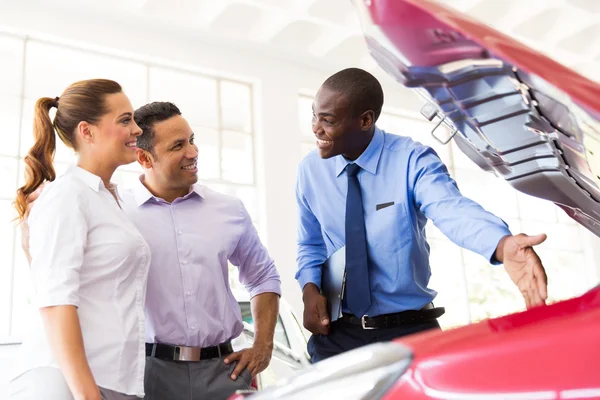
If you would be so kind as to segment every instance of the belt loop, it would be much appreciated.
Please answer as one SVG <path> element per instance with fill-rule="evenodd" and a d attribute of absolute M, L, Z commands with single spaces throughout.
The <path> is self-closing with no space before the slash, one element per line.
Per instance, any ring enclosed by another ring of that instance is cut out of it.
<path fill-rule="evenodd" d="M 218 346 L 217 344 L 218 353 L 218 357 L 221 358 L 222 358 L 221 348 L 221 344 L 219 344 Z"/>
<path fill-rule="evenodd" d="M 154 343 L 152 344 L 151 357 L 155 357 L 157 345 L 158 344 Z"/>

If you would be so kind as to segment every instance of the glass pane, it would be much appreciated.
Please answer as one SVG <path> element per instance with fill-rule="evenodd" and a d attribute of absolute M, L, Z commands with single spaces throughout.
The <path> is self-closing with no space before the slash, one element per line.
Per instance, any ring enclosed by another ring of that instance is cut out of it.
<path fill-rule="evenodd" d="M 0 35 L 0 60 L 2 61 L 0 64 L 0 87 L 4 96 L 14 96 L 18 97 L 22 96 L 21 90 L 22 82 L 22 70 L 23 54 L 24 40 L 16 38 Z"/>
<path fill-rule="evenodd" d="M 587 279 L 588 269 L 584 252 L 564 250 L 557 250 L 547 246 L 538 250 L 548 276 L 548 302 L 554 302 L 571 298 L 582 294 L 586 291 L 597 285 L 597 281 L 591 281 Z"/>
<path fill-rule="evenodd" d="M 35 104 L 37 99 L 28 98 L 24 100 L 21 134 L 21 145 L 20 154 L 23 158 L 29 151 L 34 144 L 34 139 L 33 128 Z M 74 163 L 77 159 L 75 151 L 65 145 L 55 132 L 56 142 L 56 151 L 54 160 L 57 162 Z M 55 114 L 55 110 L 50 110 L 50 119 L 53 121 Z"/>
<path fill-rule="evenodd" d="M 438 306 L 446 307 L 446 313 L 439 319 L 440 325 L 444 328 L 454 327 L 464 325 L 469 323 L 469 317 L 468 302 L 463 271 L 463 266 L 460 248 L 452 243 L 448 240 L 430 240 L 430 262 L 432 274 L 429 285 L 429 288 L 436 290 L 438 295 L 433 302 Z"/>
<path fill-rule="evenodd" d="M 521 219 L 533 220 L 545 222 L 557 222 L 557 215 L 556 210 L 557 206 L 553 203 L 547 200 L 540 199 L 517 191 L 517 195 Z"/>
<path fill-rule="evenodd" d="M 223 135 L 222 161 L 221 162 L 223 179 L 237 183 L 251 184 L 254 180 L 254 168 L 253 157 L 252 136 L 247 134 L 242 133 L 225 131 Z"/>
<path fill-rule="evenodd" d="M 0 96 L 0 124 L 1 128 L 0 133 L 0 141 L 2 142 L 2 146 L 0 146 L 0 154 L 5 155 L 15 156 L 19 154 L 19 137 L 20 133 L 19 129 L 21 100 L 17 97 L 10 97 Z"/>
<path fill-rule="evenodd" d="M 522 227 L 524 232 L 530 235 L 533 235 L 541 233 L 546 233 L 548 237 L 546 241 L 540 245 L 535 247 L 537 249 L 548 249 L 574 251 L 580 251 L 584 248 L 582 232 L 583 227 L 576 225 L 552 223 L 547 223 L 536 221 L 522 220 Z"/>
<path fill-rule="evenodd" d="M 200 179 L 219 179 L 220 172 L 219 167 L 219 134 L 216 130 L 205 128 L 192 126 L 194 133 L 194 141 L 198 148 L 198 175 Z"/>
<path fill-rule="evenodd" d="M 299 129 L 304 140 L 305 139 L 314 141 L 315 139 L 314 133 L 312 130 L 312 108 L 313 98 L 306 96 L 299 96 L 298 101 L 298 113 Z M 303 150 L 303 155 L 305 154 Z"/>
<path fill-rule="evenodd" d="M 253 187 L 241 187 L 236 189 L 236 195 L 244 204 L 253 221 L 259 220 L 259 213 L 258 200 L 257 189 Z"/>
<path fill-rule="evenodd" d="M 251 104 L 251 89 L 249 85 L 226 81 L 221 81 L 221 102 L 222 124 L 223 129 L 227 129 L 241 131 L 248 133 L 252 132 L 251 113 L 252 109 Z"/>
<path fill-rule="evenodd" d="M 13 259 L 13 246 L 16 222 L 12 220 L 16 217 L 16 212 L 11 201 L 3 200 L 0 203 L 0 336 L 7 336 L 11 333 L 9 331 L 10 319 L 10 303 L 12 293 L 11 289 L 12 283 Z"/>
<path fill-rule="evenodd" d="M 15 247 L 15 262 L 13 286 L 13 302 L 12 323 L 10 335 L 14 337 L 21 337 L 27 331 L 32 314 L 36 312 L 36 310 L 32 303 L 34 291 L 31 282 L 30 269 L 24 254 L 21 248 L 21 244 L 20 240 L 16 240 Z"/>
<path fill-rule="evenodd" d="M 0 157 L 0 197 L 8 199 L 14 199 L 16 194 L 17 184 L 17 175 L 18 161 L 16 158 L 12 158 Z"/>
<path fill-rule="evenodd" d="M 149 95 L 150 101 L 167 101 L 172 102 L 181 110 L 182 114 L 191 125 L 218 128 L 217 96 L 216 85 L 216 80 L 189 73 L 173 70 L 154 67 L 150 69 L 150 91 Z"/>
<path fill-rule="evenodd" d="M 454 140 L 449 143 L 451 146 L 452 158 L 454 167 L 457 168 L 472 169 L 481 170 L 479 166 L 476 164 L 459 149 Z"/>
<path fill-rule="evenodd" d="M 478 264 L 467 264 L 465 268 L 467 279 L 468 292 L 470 307 L 471 321 L 476 322 L 486 318 L 496 317 L 519 311 L 525 309 L 525 303 L 517 287 L 512 281 L 502 266 L 494 266 L 490 265 L 480 257 Z"/>
<path fill-rule="evenodd" d="M 129 97 L 134 108 L 146 103 L 147 69 L 144 64 L 114 57 L 35 41 L 30 41 L 27 45 L 26 79 L 25 86 L 25 97 L 35 99 L 42 97 L 52 97 L 59 96 L 68 85 L 80 80 L 96 78 L 100 77 L 117 81 Z M 60 62 L 50 62 L 50 60 L 60 60 Z"/>
<path fill-rule="evenodd" d="M 301 148 L 302 158 L 303 158 L 311 152 L 316 150 L 316 146 L 315 143 L 310 143 L 302 142 L 301 144 Z"/>

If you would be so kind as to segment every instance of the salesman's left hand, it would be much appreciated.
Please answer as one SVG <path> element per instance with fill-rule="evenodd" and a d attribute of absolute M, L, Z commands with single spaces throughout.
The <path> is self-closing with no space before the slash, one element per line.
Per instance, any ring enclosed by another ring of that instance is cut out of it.
<path fill-rule="evenodd" d="M 547 277 L 544 268 L 540 259 L 532 247 L 545 241 L 547 236 L 544 234 L 533 236 L 529 236 L 525 234 L 520 234 L 513 236 L 507 236 L 503 237 L 497 247 L 496 257 L 498 261 L 503 262 L 505 268 L 513 282 L 516 284 L 524 298 L 527 309 L 544 304 L 547 297 Z"/>
<path fill-rule="evenodd" d="M 267 368 L 270 362 L 273 348 L 273 345 L 266 344 L 254 343 L 254 345 L 250 348 L 235 352 L 227 356 L 224 360 L 225 364 L 229 364 L 233 362 L 237 361 L 237 364 L 231 375 L 231 379 L 236 380 L 243 370 L 246 369 L 251 373 L 252 378 Z"/>

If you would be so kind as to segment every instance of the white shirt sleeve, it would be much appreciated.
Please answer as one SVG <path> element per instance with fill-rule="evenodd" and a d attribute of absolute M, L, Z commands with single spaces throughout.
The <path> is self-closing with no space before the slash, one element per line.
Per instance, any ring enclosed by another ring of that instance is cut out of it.
<path fill-rule="evenodd" d="M 61 305 L 70 305 L 79 306 L 79 291 L 80 281 L 79 276 L 83 261 L 87 237 L 88 225 L 84 211 L 85 201 L 78 194 L 78 187 L 71 184 L 61 185 L 62 182 L 58 182 L 46 188 L 34 205 L 29 219 L 30 233 L 31 274 L 35 289 L 35 305 L 40 308 Z"/>

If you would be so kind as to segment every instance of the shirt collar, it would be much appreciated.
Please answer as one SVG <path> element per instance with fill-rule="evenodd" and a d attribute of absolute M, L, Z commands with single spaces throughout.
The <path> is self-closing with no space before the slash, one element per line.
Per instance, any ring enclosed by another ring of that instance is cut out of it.
<path fill-rule="evenodd" d="M 92 189 L 97 192 L 98 192 L 103 184 L 101 178 L 94 174 L 80 167 L 75 165 L 68 166 L 67 173 L 72 175 L 76 177 Z"/>
<path fill-rule="evenodd" d="M 347 160 L 343 155 L 336 156 L 336 177 L 340 175 L 348 164 L 353 162 L 372 174 L 376 174 L 378 165 L 383 147 L 384 139 L 384 134 L 379 128 L 375 127 L 373 138 L 363 153 L 354 161 Z"/>
<path fill-rule="evenodd" d="M 147 188 L 143 183 L 145 177 L 143 173 L 138 180 L 136 180 L 132 189 L 137 207 L 139 207 L 151 199 L 164 200 L 153 195 Z M 204 187 L 199 184 L 194 184 L 191 188 L 189 193 L 182 199 L 186 199 L 190 197 L 190 195 L 195 194 L 201 197 L 205 197 L 204 194 Z"/>
<path fill-rule="evenodd" d="M 118 185 L 110 182 L 110 187 L 106 188 L 102 181 L 100 177 L 76 165 L 73 165 L 68 168 L 67 173 L 72 174 L 96 192 L 99 192 L 102 187 L 114 193 L 120 202 L 124 202 L 120 194 L 118 189 Z"/>

